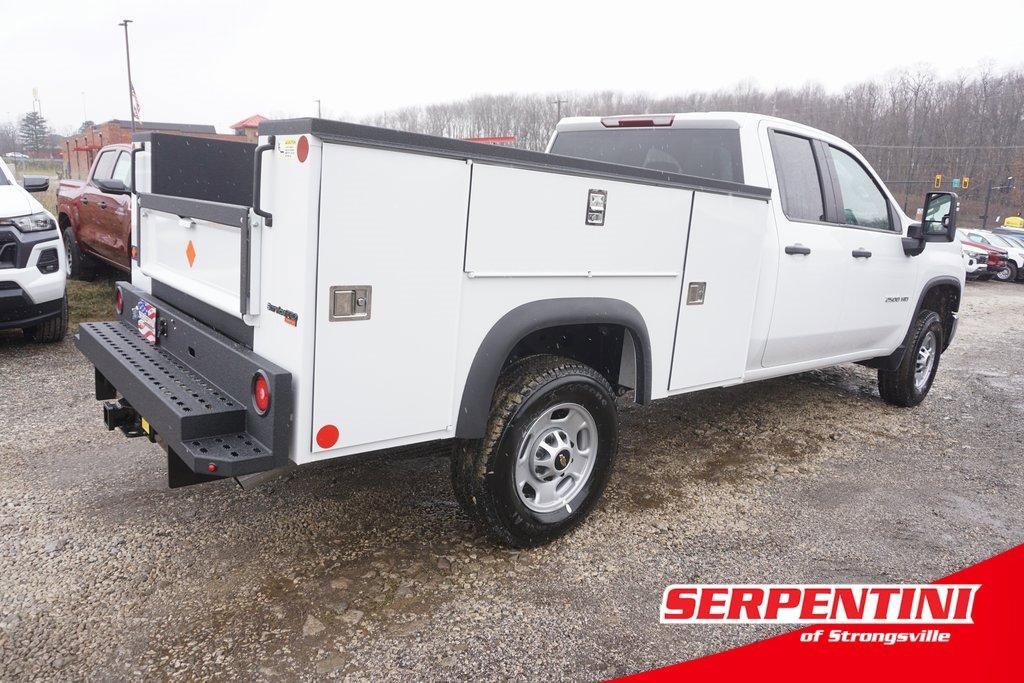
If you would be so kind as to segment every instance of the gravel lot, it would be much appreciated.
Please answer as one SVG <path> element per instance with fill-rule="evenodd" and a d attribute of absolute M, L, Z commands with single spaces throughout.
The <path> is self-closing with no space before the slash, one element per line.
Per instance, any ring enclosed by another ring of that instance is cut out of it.
<path fill-rule="evenodd" d="M 310 466 L 245 492 L 231 482 L 167 491 L 164 460 L 156 446 L 103 431 L 90 368 L 69 341 L 54 347 L 30 347 L 16 335 L 0 335 L 0 679 L 213 678 L 523 678 L 594 679 L 673 663 L 766 637 L 768 627 L 666 627 L 657 625 L 661 590 L 670 582 L 888 582 L 932 580 L 1024 541 L 1024 346 L 1021 342 L 1024 285 L 969 283 L 958 338 L 944 357 L 930 398 L 916 411 L 891 408 L 878 399 L 873 370 L 851 366 L 664 400 L 646 409 L 622 403 L 621 459 L 600 509 L 574 534 L 540 551 L 510 552 L 479 538 L 453 501 L 444 454 Z"/>

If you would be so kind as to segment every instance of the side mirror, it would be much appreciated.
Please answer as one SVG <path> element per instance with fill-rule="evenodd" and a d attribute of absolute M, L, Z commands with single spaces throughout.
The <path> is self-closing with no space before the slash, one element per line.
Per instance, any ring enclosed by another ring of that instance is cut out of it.
<path fill-rule="evenodd" d="M 104 193 L 114 195 L 125 195 L 131 192 L 127 185 L 121 180 L 108 179 L 106 180 L 96 180 L 94 181 L 97 187 Z"/>
<path fill-rule="evenodd" d="M 956 232 L 956 218 L 958 199 L 957 194 L 950 192 L 929 192 L 926 196 L 923 212 L 923 236 L 926 241 L 944 241 L 951 242 L 955 240 Z"/>
<path fill-rule="evenodd" d="M 22 182 L 24 189 L 31 193 L 44 192 L 49 189 L 49 177 L 45 176 L 24 176 Z"/>

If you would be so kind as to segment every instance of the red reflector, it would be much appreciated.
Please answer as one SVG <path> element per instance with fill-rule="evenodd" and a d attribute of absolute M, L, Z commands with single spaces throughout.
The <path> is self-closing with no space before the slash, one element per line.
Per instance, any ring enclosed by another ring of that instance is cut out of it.
<path fill-rule="evenodd" d="M 605 127 L 656 127 L 671 126 L 674 120 L 674 115 L 657 115 L 649 117 L 605 117 L 601 119 L 601 124 Z"/>
<path fill-rule="evenodd" d="M 120 287 L 117 287 L 115 293 L 115 309 L 117 314 L 121 315 L 123 311 L 123 306 L 124 304 L 122 291 Z"/>
<path fill-rule="evenodd" d="M 332 448 L 337 442 L 339 437 L 339 431 L 336 426 L 328 424 L 320 428 L 317 433 L 316 438 L 317 445 L 324 449 Z"/>
<path fill-rule="evenodd" d="M 258 414 L 262 415 L 266 414 L 270 407 L 271 403 L 271 396 L 268 382 L 266 377 L 261 371 L 254 376 L 252 392 L 253 394 L 253 403 Z"/>
<path fill-rule="evenodd" d="M 207 467 L 208 471 L 208 472 L 213 473 L 217 471 L 217 465 L 214 463 L 209 463 Z"/>
<path fill-rule="evenodd" d="M 299 162 L 305 162 L 308 156 L 309 150 L 309 141 L 305 135 L 299 137 L 296 150 L 297 158 Z"/>

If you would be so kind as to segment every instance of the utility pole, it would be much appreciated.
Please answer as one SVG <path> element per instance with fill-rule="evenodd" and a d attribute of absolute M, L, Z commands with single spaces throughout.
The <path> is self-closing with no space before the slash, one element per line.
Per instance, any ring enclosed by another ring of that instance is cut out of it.
<path fill-rule="evenodd" d="M 555 100 L 549 103 L 556 105 L 557 109 L 557 119 L 560 121 L 562 117 L 562 105 L 568 103 L 568 101 L 563 99 L 558 95 Z"/>
<path fill-rule="evenodd" d="M 322 118 L 321 104 L 321 100 L 319 99 L 315 99 L 315 101 L 317 105 L 317 118 Z"/>
<path fill-rule="evenodd" d="M 126 55 L 127 70 L 129 90 L 129 104 L 131 119 L 131 126 L 133 137 L 136 129 L 135 108 L 135 101 L 134 90 L 132 82 L 130 60 L 130 55 L 128 35 L 128 24 L 134 22 L 129 19 L 125 19 L 117 25 L 124 27 Z"/>
<path fill-rule="evenodd" d="M 989 216 L 990 201 L 993 190 L 1012 190 L 1014 186 L 1014 177 L 1007 177 L 1002 185 L 994 185 L 993 181 L 989 179 L 986 195 L 984 212 L 982 216 L 982 230 L 986 229 L 987 223 Z"/>

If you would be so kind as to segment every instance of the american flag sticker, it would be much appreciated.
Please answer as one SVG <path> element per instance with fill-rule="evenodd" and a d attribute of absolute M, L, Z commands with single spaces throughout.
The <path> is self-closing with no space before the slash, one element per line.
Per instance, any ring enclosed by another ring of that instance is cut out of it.
<path fill-rule="evenodd" d="M 137 325 L 140 333 L 146 341 L 152 344 L 156 344 L 157 340 L 156 331 L 156 325 L 158 313 L 156 307 L 144 300 L 139 299 L 136 309 L 138 314 L 137 319 Z"/>

